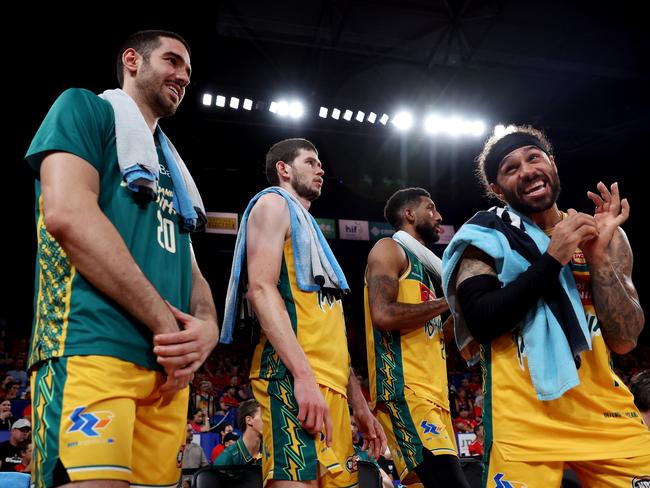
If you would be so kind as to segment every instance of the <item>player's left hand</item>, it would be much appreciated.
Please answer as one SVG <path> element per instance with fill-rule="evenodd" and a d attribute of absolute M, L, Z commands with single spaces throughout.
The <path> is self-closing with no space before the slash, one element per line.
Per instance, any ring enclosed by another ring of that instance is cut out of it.
<path fill-rule="evenodd" d="M 362 448 L 363 451 L 368 450 L 368 454 L 376 460 L 381 455 L 386 451 L 387 445 L 387 438 L 381 425 L 376 418 L 370 411 L 366 405 L 366 408 L 362 408 L 354 412 L 354 416 L 360 433 L 364 441 Z"/>
<path fill-rule="evenodd" d="M 182 328 L 180 331 L 154 335 L 154 353 L 157 357 L 157 361 L 168 371 L 173 370 L 172 375 L 179 378 L 191 375 L 200 367 L 218 342 L 218 326 L 214 321 L 201 319 L 185 313 L 170 304 L 167 304 Z"/>

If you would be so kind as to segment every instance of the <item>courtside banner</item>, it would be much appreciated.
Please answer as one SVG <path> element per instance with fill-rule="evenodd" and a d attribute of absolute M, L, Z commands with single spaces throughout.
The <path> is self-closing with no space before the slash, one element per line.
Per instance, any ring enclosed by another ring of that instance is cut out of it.
<path fill-rule="evenodd" d="M 317 223 L 319 227 L 326 239 L 336 239 L 336 223 L 335 219 L 320 218 L 316 218 Z"/>
<path fill-rule="evenodd" d="M 440 225 L 440 239 L 435 244 L 448 244 L 452 238 L 455 233 L 455 229 L 453 225 Z"/>
<path fill-rule="evenodd" d="M 385 237 L 391 237 L 395 233 L 395 229 L 389 224 L 385 222 L 377 222 L 371 221 L 369 224 L 369 229 L 370 239 L 374 241 L 379 240 Z"/>
<path fill-rule="evenodd" d="M 339 220 L 339 238 L 343 240 L 362 240 L 369 241 L 369 230 L 368 221 L 362 220 Z"/>
<path fill-rule="evenodd" d="M 236 235 L 238 231 L 238 213 L 212 212 L 206 212 L 207 218 L 206 231 L 207 233 L 228 234 Z"/>

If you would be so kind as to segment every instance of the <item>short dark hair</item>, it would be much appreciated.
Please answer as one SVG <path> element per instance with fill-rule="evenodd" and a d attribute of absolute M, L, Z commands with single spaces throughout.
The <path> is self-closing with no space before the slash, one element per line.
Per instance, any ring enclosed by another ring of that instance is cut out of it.
<path fill-rule="evenodd" d="M 219 423 L 217 428 L 219 433 L 222 434 L 228 426 L 232 427 L 232 424 L 224 421 L 224 422 Z"/>
<path fill-rule="evenodd" d="M 395 229 L 399 229 L 403 223 L 402 213 L 403 209 L 415 203 L 419 203 L 420 197 L 424 197 L 431 198 L 430 193 L 425 189 L 417 187 L 411 187 L 396 191 L 388 200 L 384 209 L 384 215 L 389 224 L 393 226 Z"/>
<path fill-rule="evenodd" d="M 277 162 L 282 161 L 290 165 L 298 155 L 300 149 L 311 150 L 318 154 L 317 150 L 313 143 L 303 138 L 293 138 L 283 140 L 273 145 L 266 154 L 265 163 L 265 170 L 267 179 L 271 185 L 278 186 L 280 182 L 276 167 Z"/>
<path fill-rule="evenodd" d="M 634 397 L 634 403 L 641 412 L 650 412 L 650 370 L 645 370 L 634 375 L 630 380 L 630 389 Z"/>
<path fill-rule="evenodd" d="M 190 49 L 188 43 L 180 35 L 170 31 L 162 30 L 142 30 L 134 33 L 124 40 L 119 49 L 117 55 L 116 69 L 119 86 L 123 88 L 124 78 L 124 65 L 121 57 L 126 49 L 133 48 L 142 56 L 145 61 L 149 60 L 151 52 L 161 46 L 161 37 L 175 39 L 181 42 L 190 54 Z"/>
<path fill-rule="evenodd" d="M 228 432 L 223 438 L 222 440 L 222 444 L 224 444 L 229 441 L 234 440 L 232 441 L 236 441 L 239 439 L 239 435 L 238 435 L 234 432 Z"/>
<path fill-rule="evenodd" d="M 247 426 L 246 423 L 246 417 L 250 416 L 253 417 L 257 409 L 260 408 L 260 404 L 254 399 L 250 399 L 241 403 L 238 408 L 237 417 L 237 422 L 238 426 L 242 433 L 246 431 Z"/>
<path fill-rule="evenodd" d="M 528 125 L 509 125 L 504 132 L 499 134 L 493 133 L 486 141 L 481 152 L 476 158 L 477 166 L 475 173 L 484 189 L 486 195 L 490 197 L 496 197 L 490 186 L 491 183 L 486 166 L 486 161 L 488 161 L 495 144 L 505 137 L 517 133 L 529 135 L 537 139 L 541 147 L 549 156 L 553 156 L 553 148 L 546 134 L 541 130 Z"/>

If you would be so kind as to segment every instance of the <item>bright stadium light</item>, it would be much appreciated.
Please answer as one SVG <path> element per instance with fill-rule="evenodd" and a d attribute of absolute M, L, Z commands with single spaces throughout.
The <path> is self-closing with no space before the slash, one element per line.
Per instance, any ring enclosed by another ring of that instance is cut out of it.
<path fill-rule="evenodd" d="M 350 110 L 345 110 L 343 117 L 346 121 L 350 121 L 352 118 L 353 112 Z"/>
<path fill-rule="evenodd" d="M 341 113 L 340 109 L 336 108 L 333 108 L 331 113 L 331 117 L 336 120 L 339 120 Z"/>
<path fill-rule="evenodd" d="M 319 117 L 323 118 L 327 118 L 328 114 L 328 110 L 326 107 L 322 107 L 322 105 L 319 110 Z"/>
<path fill-rule="evenodd" d="M 230 108 L 237 109 L 239 108 L 240 99 L 236 97 L 231 97 L 230 102 L 229 104 Z"/>
<path fill-rule="evenodd" d="M 377 116 L 377 114 L 373 112 L 370 112 L 368 115 L 367 119 L 366 119 L 369 123 L 374 124 L 376 120 Z"/>
<path fill-rule="evenodd" d="M 272 101 L 269 107 L 269 111 L 272 113 L 278 113 L 278 102 L 274 101 Z"/>
<path fill-rule="evenodd" d="M 386 125 L 389 120 L 389 116 L 388 115 L 384 113 L 379 120 L 379 121 L 382 125 Z"/>
<path fill-rule="evenodd" d="M 413 117 L 411 113 L 406 111 L 401 111 L 394 116 L 392 122 L 397 130 L 404 131 L 408 131 L 412 127 L 413 123 Z"/>
<path fill-rule="evenodd" d="M 476 121 L 471 122 L 469 129 L 469 134 L 470 134 L 477 137 L 481 136 L 485 133 L 486 127 L 485 123 L 484 122 L 479 120 L 474 120 Z"/>
<path fill-rule="evenodd" d="M 245 98 L 242 107 L 243 109 L 248 111 L 252 110 L 253 102 L 251 99 Z"/>
<path fill-rule="evenodd" d="M 424 124 L 424 128 L 427 133 L 432 134 L 436 134 L 441 132 L 444 130 L 445 120 L 440 116 L 436 114 L 429 114 L 425 119 Z"/>
<path fill-rule="evenodd" d="M 296 119 L 301 118 L 304 113 L 304 107 L 302 103 L 298 101 L 293 101 L 289 104 L 288 109 L 288 114 L 291 118 Z"/>
<path fill-rule="evenodd" d="M 284 100 L 280 100 L 277 104 L 277 114 L 282 117 L 288 116 L 289 112 L 289 104 Z"/>
<path fill-rule="evenodd" d="M 205 93 L 202 98 L 202 104 L 208 106 L 210 106 L 212 103 L 212 95 L 207 93 Z"/>
<path fill-rule="evenodd" d="M 215 105 L 219 107 L 225 107 L 226 97 L 221 95 L 217 95 Z"/>
<path fill-rule="evenodd" d="M 359 122 L 363 122 L 365 117 L 365 113 L 361 111 L 358 111 L 355 117 L 355 121 L 356 120 Z"/>

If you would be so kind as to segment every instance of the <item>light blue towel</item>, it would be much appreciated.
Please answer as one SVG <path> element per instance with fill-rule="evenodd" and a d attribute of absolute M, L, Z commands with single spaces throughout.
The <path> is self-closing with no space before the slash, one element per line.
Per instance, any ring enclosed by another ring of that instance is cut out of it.
<path fill-rule="evenodd" d="M 300 289 L 306 292 L 314 292 L 326 288 L 338 289 L 345 293 L 349 292 L 349 287 L 346 279 L 323 234 L 314 218 L 292 194 L 279 187 L 269 187 L 256 194 L 249 203 L 243 215 L 236 240 L 230 278 L 226 295 L 224 316 L 220 342 L 228 344 L 232 342 L 232 335 L 237 313 L 240 291 L 240 278 L 246 255 L 246 234 L 247 220 L 251 210 L 260 197 L 268 193 L 276 193 L 282 196 L 287 202 L 289 208 L 297 283 Z"/>
<path fill-rule="evenodd" d="M 115 115 L 116 147 L 120 169 L 129 190 L 140 193 L 145 189 L 153 200 L 157 197 L 160 166 L 152 133 L 136 103 L 127 93 L 120 89 L 105 91 L 99 96 L 110 103 Z M 173 204 L 175 210 L 181 217 L 181 228 L 187 232 L 203 232 L 207 219 L 203 203 L 195 183 L 177 150 L 158 125 L 156 135 L 164 155 L 174 187 Z"/>
<path fill-rule="evenodd" d="M 28 473 L 14 472 L 0 472 L 0 487 L 5 488 L 30 488 L 31 484 L 31 477 Z"/>
<path fill-rule="evenodd" d="M 552 400 L 558 398 L 565 392 L 579 384 L 576 361 L 581 351 L 591 349 L 591 340 L 585 314 L 571 269 L 567 264 L 559 273 L 559 283 L 565 293 L 561 302 L 548 304 L 544 299 L 538 300 L 536 307 L 530 310 L 522 321 L 521 332 L 532 383 L 540 400 Z M 498 278 L 504 286 L 513 281 L 530 266 L 531 245 L 541 254 L 546 251 L 550 239 L 533 221 L 511 209 L 494 208 L 487 212 L 479 212 L 460 228 L 451 241 L 443 255 L 443 288 L 454 318 L 457 345 L 461 350 L 469 345 L 473 340 L 465 323 L 456 296 L 455 286 L 450 283 L 461 257 L 467 246 L 471 245 L 483 251 L 494 259 Z M 572 322 L 578 331 L 570 331 L 575 343 L 571 345 L 557 316 L 564 316 L 562 320 Z"/>

